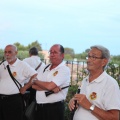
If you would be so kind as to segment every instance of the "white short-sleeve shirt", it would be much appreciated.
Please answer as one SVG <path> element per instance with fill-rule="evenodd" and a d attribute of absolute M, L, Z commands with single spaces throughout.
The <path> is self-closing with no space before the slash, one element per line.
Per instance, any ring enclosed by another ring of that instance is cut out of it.
<path fill-rule="evenodd" d="M 104 71 L 98 78 L 93 81 L 89 83 L 89 82 L 88 78 L 90 77 L 85 78 L 82 82 L 81 92 L 79 93 L 84 94 L 85 94 L 87 98 L 91 103 L 100 108 L 107 111 L 108 110 L 110 110 L 115 109 L 120 110 L 120 92 L 118 84 L 115 79 L 114 79 L 110 76 Z M 74 118 L 73 120 L 98 120 L 98 118 L 93 115 L 90 111 L 83 108 L 84 107 L 79 106 L 75 113 Z"/>
<path fill-rule="evenodd" d="M 38 72 L 36 71 L 26 63 L 18 59 L 17 59 L 15 63 L 11 65 L 9 65 L 11 72 L 16 80 L 23 86 L 25 82 L 25 80 L 29 78 Z M 19 91 L 13 80 L 11 78 L 8 71 L 6 65 L 7 67 L 8 63 L 6 60 L 4 63 L 0 65 L 0 94 L 4 94 L 7 95 L 19 93 Z"/>
<path fill-rule="evenodd" d="M 46 64 L 41 61 L 39 56 L 33 55 L 32 56 L 27 58 L 23 59 L 23 61 L 30 65 L 32 68 L 36 69 L 41 62 L 42 64 L 41 65 L 37 70 L 37 72 L 42 72 L 45 65 Z M 28 82 L 30 80 L 28 79 L 26 82 Z"/>
<path fill-rule="evenodd" d="M 66 64 L 62 62 L 61 64 L 60 64 L 55 68 L 51 70 L 50 71 L 50 66 L 43 72 L 38 73 L 38 76 L 37 76 L 39 80 L 47 82 L 51 82 L 51 81 L 55 83 L 57 86 L 61 87 L 61 88 L 69 85 L 70 83 L 70 69 L 65 65 Z M 36 96 L 37 103 L 51 103 L 63 100 L 65 99 L 68 91 L 68 88 L 66 88 L 57 93 L 55 93 L 46 97 L 45 93 L 45 89 L 44 91 L 37 91 Z"/>
<path fill-rule="evenodd" d="M 36 69 L 37 67 L 41 62 L 40 57 L 39 56 L 31 55 L 33 56 L 23 59 L 23 61 L 29 64 L 32 68 Z M 40 69 L 41 69 L 46 65 L 42 62 L 41 66 L 37 69 L 40 71 Z"/>

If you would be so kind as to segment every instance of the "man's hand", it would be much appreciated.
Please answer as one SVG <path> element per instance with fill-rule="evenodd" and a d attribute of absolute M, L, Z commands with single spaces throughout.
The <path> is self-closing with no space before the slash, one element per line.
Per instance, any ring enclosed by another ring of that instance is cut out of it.
<path fill-rule="evenodd" d="M 25 87 L 21 87 L 23 88 L 20 88 L 20 93 L 23 94 L 26 92 L 26 88 Z"/>
<path fill-rule="evenodd" d="M 58 87 L 56 87 L 51 91 L 54 91 L 54 93 L 59 93 L 57 92 L 61 91 L 61 88 L 57 86 Z"/>
<path fill-rule="evenodd" d="M 29 83 L 33 84 L 36 79 L 37 81 L 37 76 L 36 78 L 37 74 L 35 74 L 30 78 Z"/>
<path fill-rule="evenodd" d="M 75 107 L 75 99 L 73 97 L 69 102 L 68 106 L 71 112 Z"/>
<path fill-rule="evenodd" d="M 76 102 L 81 105 L 79 106 L 83 106 L 82 107 L 89 110 L 90 106 L 92 105 L 89 101 L 84 94 L 75 94 L 74 99 L 78 101 Z"/>

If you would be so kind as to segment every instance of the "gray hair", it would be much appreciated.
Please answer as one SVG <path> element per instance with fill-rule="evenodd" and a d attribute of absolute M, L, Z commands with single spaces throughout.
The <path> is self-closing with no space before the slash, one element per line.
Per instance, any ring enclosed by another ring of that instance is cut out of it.
<path fill-rule="evenodd" d="M 110 53 L 108 49 L 103 46 L 99 45 L 95 45 L 90 47 L 92 50 L 92 48 L 96 48 L 100 50 L 102 53 L 102 58 L 104 58 L 108 59 L 108 63 L 107 64 L 109 63 L 110 59 Z M 107 66 L 107 65 L 106 64 L 106 66 Z"/>
<path fill-rule="evenodd" d="M 11 47 L 16 51 L 18 51 L 16 46 L 12 44 L 7 45 L 5 48 L 7 47 Z"/>

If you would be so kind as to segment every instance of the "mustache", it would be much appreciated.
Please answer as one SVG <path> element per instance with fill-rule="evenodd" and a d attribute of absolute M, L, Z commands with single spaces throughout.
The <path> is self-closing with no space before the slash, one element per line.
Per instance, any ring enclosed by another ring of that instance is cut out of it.
<path fill-rule="evenodd" d="M 6 55 L 4 59 L 9 59 L 11 58 L 7 56 Z"/>

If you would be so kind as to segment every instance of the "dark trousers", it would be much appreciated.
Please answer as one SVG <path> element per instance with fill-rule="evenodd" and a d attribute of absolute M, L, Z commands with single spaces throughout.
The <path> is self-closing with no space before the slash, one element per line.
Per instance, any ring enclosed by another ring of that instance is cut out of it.
<path fill-rule="evenodd" d="M 37 108 L 35 116 L 35 120 L 64 120 L 64 108 L 65 110 L 64 105 L 64 101 L 59 101 L 61 102 L 58 102 L 50 104 L 51 103 L 45 104 L 37 104 Z"/>
<path fill-rule="evenodd" d="M 0 120 L 22 120 L 23 118 L 22 119 L 23 115 L 23 103 L 22 98 L 20 94 L 8 95 L 1 95 L 0 93 Z"/>

